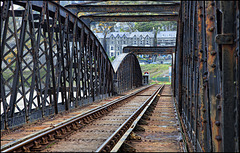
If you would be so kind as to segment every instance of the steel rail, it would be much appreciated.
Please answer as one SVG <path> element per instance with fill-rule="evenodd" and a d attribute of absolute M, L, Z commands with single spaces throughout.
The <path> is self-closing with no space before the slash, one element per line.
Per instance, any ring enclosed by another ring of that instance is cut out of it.
<path fill-rule="evenodd" d="M 114 148 L 114 151 L 118 150 L 115 148 L 114 147 L 115 146 L 117 145 L 119 141 L 122 137 L 128 131 L 128 134 L 130 133 L 128 130 L 131 128 L 133 129 L 134 125 L 136 125 L 136 123 L 140 118 L 139 116 L 141 115 L 142 116 L 147 109 L 151 104 L 158 94 L 164 88 L 164 84 L 163 86 L 161 86 L 144 102 L 129 118 L 113 133 L 98 149 L 94 152 L 108 152 L 113 151 L 113 147 Z M 118 145 L 118 148 L 120 148 L 120 145 Z M 123 141 L 119 142 L 122 143 L 122 142 Z"/>
<path fill-rule="evenodd" d="M 32 148 L 39 149 L 35 147 L 40 145 L 45 142 L 43 141 L 47 142 L 52 140 L 52 141 L 65 135 L 72 130 L 69 129 L 75 130 L 79 129 L 76 127 L 80 127 L 85 124 L 88 123 L 94 119 L 104 115 L 106 113 L 112 110 L 112 108 L 115 108 L 117 104 L 118 104 L 129 98 L 130 98 L 145 90 L 149 88 L 154 85 L 150 85 L 133 93 L 128 95 L 127 95 L 108 103 L 91 110 L 87 112 L 76 117 L 66 121 L 59 125 L 41 133 L 37 133 L 39 134 L 35 136 L 33 136 L 17 144 L 12 144 L 9 148 L 5 148 L 1 149 L 1 152 L 25 151 L 30 151 Z"/>

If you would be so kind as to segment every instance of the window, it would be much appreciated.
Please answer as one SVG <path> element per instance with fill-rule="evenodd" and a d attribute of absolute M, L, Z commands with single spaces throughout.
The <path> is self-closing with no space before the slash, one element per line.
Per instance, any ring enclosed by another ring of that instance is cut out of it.
<path fill-rule="evenodd" d="M 117 47 L 117 51 L 118 50 L 121 48 Z"/>
<path fill-rule="evenodd" d="M 111 56 L 113 56 L 113 52 L 111 52 Z"/>
<path fill-rule="evenodd" d="M 136 41 L 134 41 L 134 44 L 136 44 Z"/>
<path fill-rule="evenodd" d="M 143 41 L 140 41 L 140 44 L 143 44 Z"/>
<path fill-rule="evenodd" d="M 114 41 L 112 41 L 112 44 L 114 44 Z"/>
<path fill-rule="evenodd" d="M 113 41 L 113 36 L 112 39 Z"/>
<path fill-rule="evenodd" d="M 123 45 L 124 44 L 127 42 L 123 41 Z"/>
<path fill-rule="evenodd" d="M 147 42 L 146 40 L 146 44 L 149 44 L 148 40 Z"/>
<path fill-rule="evenodd" d="M 115 47 L 111 46 L 111 50 L 114 50 L 114 48 Z"/>
<path fill-rule="evenodd" d="M 119 55 L 119 52 L 117 52 L 117 55 Z"/>

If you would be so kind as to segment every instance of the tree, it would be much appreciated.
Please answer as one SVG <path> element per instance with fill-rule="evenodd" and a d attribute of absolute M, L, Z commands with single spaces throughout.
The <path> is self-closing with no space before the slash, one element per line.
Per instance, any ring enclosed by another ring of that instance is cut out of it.
<path fill-rule="evenodd" d="M 114 25 L 117 23 L 113 22 L 101 22 L 97 23 L 98 28 L 94 27 L 96 28 L 93 28 L 93 31 L 97 33 L 103 33 L 104 37 L 103 40 L 103 44 L 102 44 L 105 50 L 107 50 L 106 37 L 109 32 L 113 32 L 114 30 Z M 108 52 L 107 54 L 109 54 Z"/>

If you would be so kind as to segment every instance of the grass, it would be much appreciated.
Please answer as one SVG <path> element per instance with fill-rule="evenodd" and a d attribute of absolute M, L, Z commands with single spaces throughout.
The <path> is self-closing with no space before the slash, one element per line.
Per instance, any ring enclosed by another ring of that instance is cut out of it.
<path fill-rule="evenodd" d="M 148 72 L 149 72 L 151 78 L 163 77 L 166 73 L 167 75 L 169 71 L 169 65 L 167 64 L 148 64 L 144 65 L 141 65 L 141 68 L 143 73 L 147 71 Z"/>
<path fill-rule="evenodd" d="M 160 81 L 154 80 L 152 79 L 164 77 L 165 75 L 169 73 L 169 65 L 167 64 L 147 64 L 145 65 L 140 65 L 142 70 L 142 73 L 147 72 L 145 71 L 149 72 L 150 76 L 150 84 L 166 84 L 168 85 L 172 83 L 170 82 L 164 81 Z"/>

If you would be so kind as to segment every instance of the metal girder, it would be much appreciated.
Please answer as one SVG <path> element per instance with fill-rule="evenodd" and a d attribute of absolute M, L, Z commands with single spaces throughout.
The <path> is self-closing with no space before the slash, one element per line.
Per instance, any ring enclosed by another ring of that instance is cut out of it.
<path fill-rule="evenodd" d="M 81 19 L 87 23 L 96 22 L 143 22 L 160 21 L 177 21 L 178 19 L 178 15 L 172 14 L 174 15 L 119 15 L 118 17 L 118 15 L 94 16 L 81 16 L 80 19 Z"/>
<path fill-rule="evenodd" d="M 163 4 L 145 5 L 88 5 L 76 4 L 66 5 L 65 7 L 69 9 L 75 13 L 84 12 L 98 12 L 117 13 L 127 13 L 146 12 L 178 12 L 179 10 L 179 3 L 174 3 L 172 4 Z"/>
<path fill-rule="evenodd" d="M 107 55 L 99 41 L 87 26 L 76 16 L 68 10 L 56 3 L 47 1 L 32 1 L 22 2 L 3 1 L 1 15 L 1 28 L 3 32 L 1 36 L 0 69 L 0 101 L 3 106 L 3 112 L 1 112 L 1 130 L 10 128 L 8 127 L 16 126 L 39 119 L 43 117 L 65 111 L 88 104 L 97 99 L 104 98 L 113 94 L 113 68 Z M 20 11 L 14 9 L 15 4 L 25 9 Z"/>
<path fill-rule="evenodd" d="M 156 47 L 152 47 L 138 46 L 127 46 L 129 47 L 124 47 L 123 49 L 123 53 L 127 53 L 142 54 L 161 54 L 159 53 L 163 54 L 161 53 L 168 54 L 172 54 L 175 50 L 175 46 L 169 46 L 159 47 L 161 46 Z"/>
<path fill-rule="evenodd" d="M 113 68 L 115 72 L 114 75 L 114 81 L 115 79 L 114 86 L 114 91 L 117 93 L 121 93 L 130 89 L 138 87 L 142 85 L 142 73 L 141 68 L 139 64 L 138 60 L 135 54 L 131 53 L 124 53 L 117 56 L 117 57 L 112 63 Z"/>

